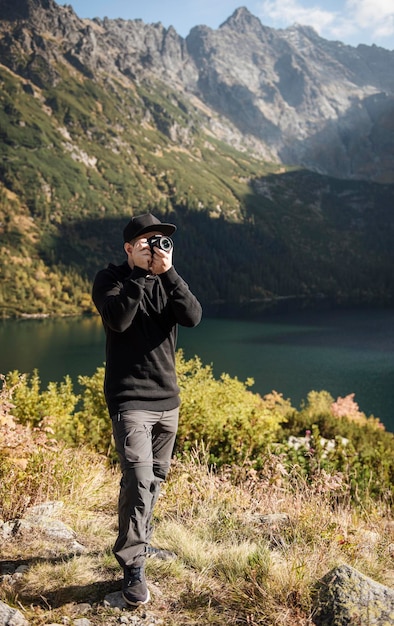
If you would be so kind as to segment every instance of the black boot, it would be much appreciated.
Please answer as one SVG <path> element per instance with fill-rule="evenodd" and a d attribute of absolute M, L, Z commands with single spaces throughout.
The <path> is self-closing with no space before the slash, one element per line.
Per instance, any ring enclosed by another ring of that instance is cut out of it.
<path fill-rule="evenodd" d="M 124 567 L 124 577 L 122 595 L 127 604 L 135 606 L 146 604 L 150 599 L 150 593 L 146 583 L 144 570 L 144 566 L 138 567 Z"/>

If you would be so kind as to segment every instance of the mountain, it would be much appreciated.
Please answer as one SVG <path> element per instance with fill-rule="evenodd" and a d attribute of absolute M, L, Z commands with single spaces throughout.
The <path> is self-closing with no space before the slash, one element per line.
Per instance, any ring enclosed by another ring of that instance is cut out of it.
<path fill-rule="evenodd" d="M 207 114 L 206 124 L 214 135 L 235 145 L 286 164 L 301 165 L 338 177 L 365 179 L 393 183 L 394 157 L 392 146 L 394 138 L 394 78 L 391 71 L 394 61 L 394 51 L 362 45 L 356 48 L 321 39 L 312 28 L 297 25 L 285 30 L 267 28 L 245 8 L 239 8 L 217 31 L 204 26 L 195 26 L 184 40 L 172 28 L 166 29 L 160 24 L 145 24 L 140 20 L 79 20 L 70 6 L 60 7 L 51 0 L 4 0 L 2 9 L 3 33 L 1 52 L 3 63 L 41 87 L 56 83 L 61 77 L 54 65 L 60 61 L 69 63 L 88 77 L 109 75 L 133 80 L 158 79 L 173 87 Z"/>
<path fill-rule="evenodd" d="M 197 25 L 184 40 L 174 29 L 136 20 L 80 19 L 69 5 L 59 6 L 52 0 L 2 0 L 0 11 L 0 151 L 0 252 L 1 264 L 0 309 L 4 315 L 41 313 L 61 314 L 91 310 L 89 284 L 96 270 L 107 262 L 123 258 L 120 237 L 122 225 L 131 214 L 149 209 L 166 218 L 176 219 L 182 234 L 176 242 L 177 266 L 185 270 L 205 303 L 265 301 L 279 297 L 328 298 L 343 302 L 391 302 L 393 291 L 392 264 L 394 157 L 394 79 L 391 71 L 394 52 L 367 46 L 352 47 L 322 39 L 309 27 L 296 26 L 282 31 L 266 27 L 246 9 L 241 7 L 216 30 Z"/>

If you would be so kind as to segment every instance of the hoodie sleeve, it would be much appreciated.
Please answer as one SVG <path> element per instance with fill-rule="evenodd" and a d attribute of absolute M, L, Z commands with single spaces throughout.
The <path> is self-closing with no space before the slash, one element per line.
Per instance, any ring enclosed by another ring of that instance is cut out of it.
<path fill-rule="evenodd" d="M 131 324 L 137 311 L 144 293 L 144 288 L 147 272 L 141 268 L 135 267 L 125 281 L 116 275 L 115 266 L 109 267 L 99 272 L 95 278 L 92 290 L 92 299 L 105 324 L 113 331 L 121 333 L 125 331 Z"/>
<path fill-rule="evenodd" d="M 168 271 L 160 275 L 161 282 L 166 294 L 174 316 L 177 323 L 182 326 L 193 327 L 198 325 L 202 316 L 202 309 L 201 305 L 197 299 L 192 293 L 186 283 L 172 266 Z"/>

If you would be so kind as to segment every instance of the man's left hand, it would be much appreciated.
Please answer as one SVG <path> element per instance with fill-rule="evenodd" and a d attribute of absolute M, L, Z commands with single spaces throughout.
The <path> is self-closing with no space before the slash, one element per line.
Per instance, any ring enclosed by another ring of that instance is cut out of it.
<path fill-rule="evenodd" d="M 167 251 L 161 250 L 160 248 L 154 247 L 152 263 L 150 267 L 150 271 L 155 275 L 159 275 L 169 270 L 172 266 L 172 256 L 173 250 Z"/>

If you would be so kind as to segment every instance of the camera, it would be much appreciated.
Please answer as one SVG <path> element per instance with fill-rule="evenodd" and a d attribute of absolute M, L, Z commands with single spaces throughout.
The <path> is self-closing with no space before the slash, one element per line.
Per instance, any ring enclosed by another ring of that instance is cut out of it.
<path fill-rule="evenodd" d="M 154 250 L 154 246 L 166 252 L 172 251 L 173 246 L 173 242 L 171 238 L 161 235 L 154 235 L 147 239 L 149 246 L 153 255 Z"/>

